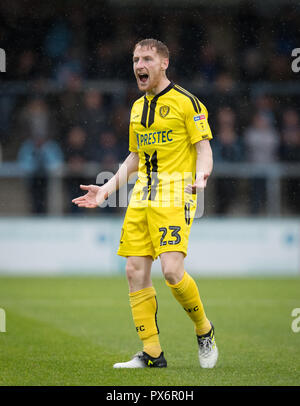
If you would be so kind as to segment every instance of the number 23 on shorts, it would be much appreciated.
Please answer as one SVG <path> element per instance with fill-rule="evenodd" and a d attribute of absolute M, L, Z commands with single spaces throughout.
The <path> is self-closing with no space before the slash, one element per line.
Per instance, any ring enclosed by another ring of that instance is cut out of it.
<path fill-rule="evenodd" d="M 160 227 L 159 230 L 162 234 L 161 235 L 160 242 L 160 246 L 171 245 L 176 245 L 180 243 L 181 241 L 181 237 L 179 233 L 181 229 L 181 227 L 179 226 L 169 226 L 168 229 L 165 227 Z M 168 239 L 171 237 L 173 237 L 172 239 Z"/>

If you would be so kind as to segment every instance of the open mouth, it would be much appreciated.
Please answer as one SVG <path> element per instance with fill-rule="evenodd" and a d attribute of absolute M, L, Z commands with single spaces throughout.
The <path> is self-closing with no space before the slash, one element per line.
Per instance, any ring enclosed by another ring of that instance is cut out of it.
<path fill-rule="evenodd" d="M 149 77 L 149 75 L 147 74 L 138 74 L 139 79 L 142 83 L 146 83 Z"/>

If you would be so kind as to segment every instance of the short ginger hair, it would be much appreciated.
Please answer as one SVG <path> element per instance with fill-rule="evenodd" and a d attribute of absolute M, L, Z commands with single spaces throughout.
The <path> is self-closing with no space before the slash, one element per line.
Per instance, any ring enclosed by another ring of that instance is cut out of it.
<path fill-rule="evenodd" d="M 167 46 L 161 41 L 151 38 L 147 38 L 149 39 L 145 39 L 141 40 L 135 44 L 133 51 L 134 52 L 137 46 L 152 48 L 156 48 L 158 54 L 165 58 L 168 58 L 169 60 L 169 50 Z"/>

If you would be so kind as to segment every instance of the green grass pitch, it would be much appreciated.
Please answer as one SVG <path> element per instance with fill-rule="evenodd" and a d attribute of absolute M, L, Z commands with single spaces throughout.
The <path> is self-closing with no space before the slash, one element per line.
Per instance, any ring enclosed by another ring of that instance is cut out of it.
<path fill-rule="evenodd" d="M 210 386 L 214 385 L 229 386 L 300 385 L 300 333 L 292 332 L 291 325 L 293 320 L 291 313 L 294 308 L 300 308 L 300 278 L 280 279 L 276 278 L 258 279 L 245 278 L 237 279 L 196 279 L 208 317 L 214 322 L 220 355 L 217 367 L 212 370 L 202 370 L 198 363 L 197 346 L 192 323 L 175 299 L 161 277 L 153 280 L 158 296 L 158 321 L 161 343 L 169 365 L 167 369 L 117 370 L 112 369 L 113 363 L 127 360 L 141 348 L 131 317 L 128 299 L 128 289 L 125 277 L 89 277 L 71 276 L 67 277 L 0 277 L 0 307 L 6 312 L 6 332 L 0 332 L 0 385 L 40 385 L 71 386 L 76 385 L 117 386 L 182 386 Z"/>

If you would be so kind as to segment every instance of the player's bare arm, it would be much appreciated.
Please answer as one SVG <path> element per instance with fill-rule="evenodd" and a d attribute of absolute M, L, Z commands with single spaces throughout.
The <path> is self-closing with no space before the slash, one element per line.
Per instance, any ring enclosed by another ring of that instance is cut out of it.
<path fill-rule="evenodd" d="M 81 189 L 88 192 L 84 195 L 79 197 L 71 201 L 79 207 L 91 208 L 95 208 L 100 205 L 113 193 L 123 186 L 127 182 L 129 177 L 138 170 L 139 158 L 137 153 L 131 152 L 125 160 L 120 167 L 118 171 L 107 183 L 102 186 L 92 185 L 80 185 Z"/>
<path fill-rule="evenodd" d="M 211 173 L 213 168 L 213 156 L 212 151 L 209 140 L 203 140 L 194 144 L 197 153 L 196 164 L 196 182 L 192 185 L 188 185 L 185 190 L 188 193 L 196 193 L 197 188 L 200 190 L 205 188 L 207 184 L 207 180 Z"/>

